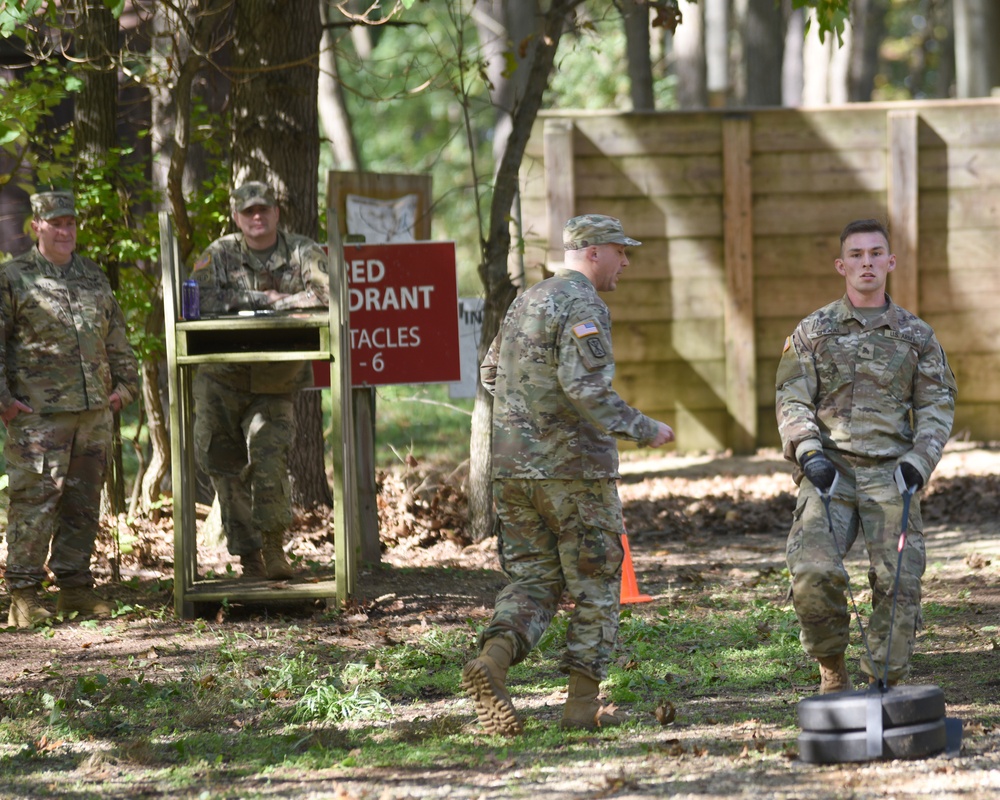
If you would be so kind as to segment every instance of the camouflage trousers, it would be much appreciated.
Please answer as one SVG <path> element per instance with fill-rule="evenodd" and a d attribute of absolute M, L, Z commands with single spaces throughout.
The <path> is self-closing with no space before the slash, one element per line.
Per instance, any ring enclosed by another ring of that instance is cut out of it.
<path fill-rule="evenodd" d="M 264 534 L 283 533 L 292 522 L 288 473 L 288 455 L 294 433 L 294 394 L 257 394 L 231 389 L 206 376 L 197 375 L 194 386 L 196 416 L 194 432 L 195 444 L 200 465 L 209 475 L 218 498 L 229 554 L 244 555 L 261 548 Z"/>
<path fill-rule="evenodd" d="M 872 591 L 873 612 L 865 627 L 874 666 L 866 651 L 861 660 L 861 669 L 869 676 L 884 677 L 887 659 L 889 680 L 905 680 L 920 624 L 921 581 L 926 561 L 919 497 L 912 497 L 901 564 L 897 547 L 902 529 L 902 499 L 893 478 L 895 462 L 880 462 L 832 455 L 840 476 L 831 505 L 833 535 L 819 494 L 807 479 L 802 480 L 790 534 L 787 541 L 786 556 L 791 575 L 794 608 L 801 625 L 800 640 L 806 652 L 817 659 L 845 652 L 849 639 L 852 613 L 847 601 L 847 574 L 842 559 L 862 533 L 869 557 L 868 581 Z M 893 594 L 898 564 L 900 562 L 898 591 L 893 618 Z"/>
<path fill-rule="evenodd" d="M 60 588 L 92 586 L 91 559 L 99 526 L 101 494 L 106 475 L 112 431 L 112 414 L 106 410 L 49 414 L 18 414 L 9 424 L 5 448 L 10 498 L 7 529 L 7 563 L 5 577 L 9 589 L 29 588 L 40 585 L 47 579 L 46 561 Z"/>
<path fill-rule="evenodd" d="M 497 595 L 493 618 L 480 637 L 480 644 L 491 638 L 504 635 L 516 644 L 516 664 L 534 648 L 549 625 L 565 590 L 573 601 L 561 670 L 580 672 L 596 680 L 603 680 L 618 634 L 621 570 L 624 553 L 620 537 L 624 529 L 621 505 L 615 480 L 494 480 L 492 484 L 498 516 L 498 543 L 501 567 L 511 582 Z"/>

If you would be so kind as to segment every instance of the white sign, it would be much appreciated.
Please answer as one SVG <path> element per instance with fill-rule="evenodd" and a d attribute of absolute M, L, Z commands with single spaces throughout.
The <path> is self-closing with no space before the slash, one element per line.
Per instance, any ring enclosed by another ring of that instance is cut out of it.
<path fill-rule="evenodd" d="M 346 196 L 346 226 L 349 233 L 354 235 L 363 234 L 365 243 L 402 243 L 415 241 L 415 228 L 419 197 L 415 194 L 408 195 L 392 200 L 382 200 L 350 194 Z"/>
<path fill-rule="evenodd" d="M 459 354 L 461 369 L 461 381 L 449 384 L 449 395 L 451 399 L 475 398 L 480 379 L 478 349 L 482 327 L 484 302 L 483 298 L 460 298 L 458 304 L 459 346 Z"/>

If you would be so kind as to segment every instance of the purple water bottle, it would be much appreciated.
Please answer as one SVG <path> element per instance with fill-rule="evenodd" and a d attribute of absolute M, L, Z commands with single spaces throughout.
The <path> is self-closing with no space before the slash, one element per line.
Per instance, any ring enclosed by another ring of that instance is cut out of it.
<path fill-rule="evenodd" d="M 182 317 L 186 320 L 196 320 L 200 318 L 200 302 L 199 285 L 197 281 L 189 278 L 182 283 L 181 309 Z"/>

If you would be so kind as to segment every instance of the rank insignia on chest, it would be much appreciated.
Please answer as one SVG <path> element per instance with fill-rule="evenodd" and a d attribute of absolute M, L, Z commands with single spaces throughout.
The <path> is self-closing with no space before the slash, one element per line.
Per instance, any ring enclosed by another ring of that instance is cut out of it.
<path fill-rule="evenodd" d="M 864 342 L 859 346 L 858 353 L 859 358 L 870 359 L 874 357 L 875 349 L 873 345 L 869 342 Z"/>

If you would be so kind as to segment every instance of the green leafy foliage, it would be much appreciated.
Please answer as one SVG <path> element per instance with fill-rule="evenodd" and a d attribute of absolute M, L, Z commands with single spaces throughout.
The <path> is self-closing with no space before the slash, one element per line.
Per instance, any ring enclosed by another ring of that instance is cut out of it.
<path fill-rule="evenodd" d="M 843 34 L 850 15 L 850 5 L 849 0 L 793 0 L 793 8 L 811 8 L 814 12 L 820 40 L 825 41 L 826 33 L 836 33 L 839 43 L 843 43 Z M 807 24 L 807 34 L 812 21 L 811 19 Z"/>
<path fill-rule="evenodd" d="M 70 148 L 59 132 L 50 130 L 45 124 L 54 110 L 70 93 L 68 76 L 61 68 L 51 65 L 37 65 L 25 71 L 21 78 L 11 79 L 0 77 L 0 148 L 8 156 L 9 170 L 0 174 L 0 188 L 14 180 L 26 191 L 33 191 L 36 185 L 59 185 L 67 182 L 71 176 Z M 28 182 L 24 175 L 35 175 L 35 182 Z"/>
<path fill-rule="evenodd" d="M 16 2 L 5 2 L 0 5 L 0 37 L 9 38 L 19 32 L 27 22 L 43 8 L 44 0 L 16 0 Z M 55 3 L 50 3 L 48 7 L 54 7 Z"/>
<path fill-rule="evenodd" d="M 477 294 L 481 289 L 474 270 L 479 261 L 479 231 L 478 204 L 487 200 L 493 166 L 490 138 L 497 115 L 489 100 L 482 58 L 470 19 L 449 3 L 444 14 L 440 4 L 422 3 L 410 7 L 402 25 L 381 29 L 371 57 L 361 60 L 346 38 L 337 44 L 344 67 L 340 72 L 347 89 L 347 102 L 364 170 L 389 173 L 432 174 L 434 185 L 434 239 L 456 241 L 461 294 Z M 467 114 L 473 128 L 463 131 L 463 119 Z M 473 181 L 471 163 L 481 180 L 478 185 Z"/>

